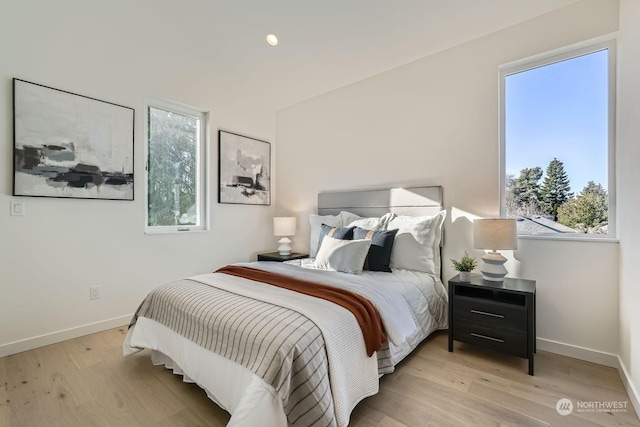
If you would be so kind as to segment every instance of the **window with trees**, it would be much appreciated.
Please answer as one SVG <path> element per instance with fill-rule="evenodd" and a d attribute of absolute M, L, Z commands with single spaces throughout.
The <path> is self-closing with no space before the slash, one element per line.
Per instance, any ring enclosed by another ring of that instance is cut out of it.
<path fill-rule="evenodd" d="M 516 218 L 520 235 L 539 235 L 577 237 L 585 235 L 605 237 L 614 236 L 613 211 L 615 198 L 613 160 L 615 73 L 615 44 L 610 41 L 501 68 L 501 136 L 502 216 Z"/>
<path fill-rule="evenodd" d="M 165 101 L 147 100 L 147 232 L 178 232 L 207 229 L 206 177 L 207 139 L 207 114 L 196 109 Z"/>

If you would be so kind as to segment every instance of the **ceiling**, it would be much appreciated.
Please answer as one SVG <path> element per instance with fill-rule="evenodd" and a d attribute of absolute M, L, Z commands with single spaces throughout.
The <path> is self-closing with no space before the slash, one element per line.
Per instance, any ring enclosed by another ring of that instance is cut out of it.
<path fill-rule="evenodd" d="M 164 9 L 163 18 L 180 30 L 173 33 L 204 53 L 202 66 L 220 71 L 221 67 L 238 82 L 275 109 L 279 109 L 371 76 L 573 3 L 578 0 L 274 0 L 270 1 L 248 0 L 193 0 L 186 2 L 162 0 L 154 4 Z M 278 47 L 270 47 L 265 41 L 265 35 L 272 32 L 281 40 Z M 185 11 L 185 5 L 194 6 Z"/>

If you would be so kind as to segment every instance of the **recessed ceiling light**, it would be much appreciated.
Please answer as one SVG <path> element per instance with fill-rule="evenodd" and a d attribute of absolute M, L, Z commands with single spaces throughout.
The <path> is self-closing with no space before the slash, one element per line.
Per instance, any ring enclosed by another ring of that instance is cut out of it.
<path fill-rule="evenodd" d="M 278 38 L 273 34 L 268 34 L 266 37 L 266 42 L 271 46 L 277 46 L 278 44 Z"/>

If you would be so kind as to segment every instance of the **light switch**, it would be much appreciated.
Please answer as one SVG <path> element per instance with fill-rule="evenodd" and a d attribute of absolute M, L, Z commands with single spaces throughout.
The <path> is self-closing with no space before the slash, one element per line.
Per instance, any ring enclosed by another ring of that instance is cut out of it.
<path fill-rule="evenodd" d="M 11 210 L 10 212 L 11 216 L 24 216 L 25 214 L 25 205 L 24 201 L 20 200 L 11 200 L 10 203 Z"/>

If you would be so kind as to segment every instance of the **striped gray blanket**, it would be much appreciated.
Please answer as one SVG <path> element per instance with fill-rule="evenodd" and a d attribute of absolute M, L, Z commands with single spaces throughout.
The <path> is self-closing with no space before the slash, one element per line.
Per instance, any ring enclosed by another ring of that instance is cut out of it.
<path fill-rule="evenodd" d="M 337 426 L 329 374 L 329 368 L 323 335 L 318 326 L 303 314 L 290 309 L 213 287 L 193 280 L 186 279 L 167 284 L 156 289 L 147 296 L 138 309 L 132 320 L 131 325 L 141 316 L 157 321 L 204 348 L 243 366 L 262 378 L 276 390 L 282 401 L 289 424 L 296 427 L 309 426 Z M 393 372 L 389 348 L 386 344 L 383 349 L 377 352 L 379 374 Z"/>

